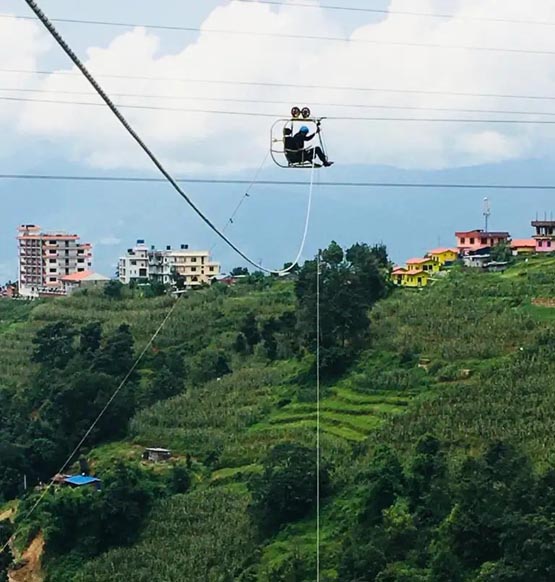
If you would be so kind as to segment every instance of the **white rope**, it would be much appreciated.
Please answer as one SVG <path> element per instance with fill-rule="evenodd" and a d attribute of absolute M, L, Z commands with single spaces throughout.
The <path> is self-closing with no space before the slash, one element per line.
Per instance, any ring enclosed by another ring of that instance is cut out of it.
<path fill-rule="evenodd" d="M 104 102 L 160 172 L 205 224 L 211 229 L 231 248 L 248 263 L 258 269 L 269 274 L 282 275 L 292 270 L 296 265 L 303 251 L 306 238 L 307 227 L 305 227 L 305 234 L 296 259 L 288 269 L 279 270 L 267 269 L 252 259 L 225 235 L 222 231 L 217 228 L 210 218 L 201 211 L 181 187 L 173 176 L 164 166 L 126 119 L 104 90 L 64 39 L 52 23 L 34 0 L 24 0 L 66 54 L 85 77 Z"/>
<path fill-rule="evenodd" d="M 318 249 L 317 260 L 316 291 L 316 428 L 317 426 L 316 435 L 316 520 L 317 524 L 316 539 L 316 582 L 320 582 L 320 452 L 320 358 L 320 335 L 321 331 L 320 327 L 320 293 L 321 275 L 320 271 L 321 265 L 321 251 Z"/>

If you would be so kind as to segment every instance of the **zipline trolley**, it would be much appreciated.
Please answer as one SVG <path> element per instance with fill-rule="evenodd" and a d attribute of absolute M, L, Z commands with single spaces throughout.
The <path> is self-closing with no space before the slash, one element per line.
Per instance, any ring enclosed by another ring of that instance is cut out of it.
<path fill-rule="evenodd" d="M 311 132 L 317 135 L 321 149 L 325 151 L 321 127 L 321 121 L 326 118 L 319 118 L 311 116 L 311 111 L 308 107 L 300 108 L 295 106 L 291 110 L 291 117 L 287 119 L 279 119 L 275 121 L 271 128 L 271 134 L 270 153 L 275 164 L 282 168 L 301 168 L 309 169 L 322 167 L 321 163 L 314 163 L 312 158 L 304 160 L 303 150 L 294 149 L 290 144 L 292 138 L 299 130 L 303 126 L 307 126 Z"/>

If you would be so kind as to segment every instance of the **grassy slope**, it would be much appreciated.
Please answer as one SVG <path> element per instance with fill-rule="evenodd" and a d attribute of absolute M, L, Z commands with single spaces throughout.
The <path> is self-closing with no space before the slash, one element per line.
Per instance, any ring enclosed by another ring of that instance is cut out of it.
<path fill-rule="evenodd" d="M 539 463 L 546 462 L 555 442 L 550 426 L 550 413 L 555 403 L 555 359 L 542 348 L 536 348 L 547 330 L 555 327 L 555 309 L 532 305 L 533 298 L 555 298 L 555 259 L 544 259 L 521 263 L 502 276 L 453 272 L 448 279 L 423 292 L 401 291 L 379 305 L 372 315 L 374 342 L 347 377 L 327 388 L 321 407 L 323 454 L 334 463 L 335 495 L 323 505 L 322 534 L 324 565 L 332 580 L 343 528 L 357 506 L 358 470 L 364 466 L 365 452 L 386 441 L 405 451 L 423 434 L 430 431 L 445 439 L 455 449 L 474 450 L 493 438 L 511 439 L 525 445 Z M 228 566 L 227 558 L 206 565 L 208 544 L 228 544 L 226 525 L 210 534 L 223 498 L 230 503 L 231 523 L 236 518 L 239 532 L 234 567 L 255 550 L 252 527 L 245 516 L 244 505 L 248 500 L 244 484 L 249 474 L 258 471 L 261 457 L 268 447 L 285 438 L 314 443 L 315 403 L 297 401 L 292 381 L 301 364 L 290 360 L 270 366 L 252 359 L 236 363 L 237 373 L 141 412 L 133 421 L 131 434 L 134 443 L 172 446 L 178 454 L 191 453 L 201 462 L 209 455 L 217 459 L 213 474 L 201 474 L 195 493 L 170 499 L 155 509 L 137 547 L 112 551 L 84 568 L 80 581 L 100 580 L 97 573 L 118 571 L 129 582 L 158 578 L 159 561 L 140 556 L 175 555 L 177 565 L 199 558 L 198 568 L 179 568 L 179 580 L 218 580 Z M 292 305 L 291 289 L 284 285 L 272 290 L 205 302 L 201 294 L 178 310 L 177 319 L 161 340 L 166 346 L 190 340 L 195 331 L 204 337 L 209 333 L 215 345 L 228 346 L 234 337 L 232 330 L 246 309 L 265 314 L 276 313 Z M 256 558 L 259 581 L 290 555 L 300 555 L 313 562 L 315 539 L 315 520 L 309 519 L 284 529 Z M 142 302 L 130 302 L 128 309 L 101 312 L 110 325 L 126 320 L 146 335 L 160 317 L 165 300 L 152 300 L 147 310 Z M 99 319 L 98 310 L 70 304 L 78 299 L 36 307 L 27 324 L 16 324 L 23 339 L 41 322 L 63 316 Z M 99 457 L 134 452 L 133 442 L 99 448 Z M 193 555 L 187 541 L 190 531 L 201 532 Z M 175 516 L 188 514 L 195 499 L 200 505 L 198 512 L 193 511 L 188 522 Z M 0 354 L 5 336 L 16 333 L 11 328 L 0 335 Z M 173 570 L 167 570 L 165 579 L 172 580 Z M 199 313 L 212 315 L 199 322 Z"/>

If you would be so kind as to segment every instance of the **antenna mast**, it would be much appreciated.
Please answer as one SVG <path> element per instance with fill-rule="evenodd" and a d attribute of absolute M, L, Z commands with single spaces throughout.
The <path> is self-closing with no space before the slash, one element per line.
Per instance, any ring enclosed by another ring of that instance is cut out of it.
<path fill-rule="evenodd" d="M 491 213 L 491 208 L 490 203 L 488 197 L 485 197 L 483 203 L 483 214 L 485 222 L 485 233 L 489 233 L 489 220 Z"/>

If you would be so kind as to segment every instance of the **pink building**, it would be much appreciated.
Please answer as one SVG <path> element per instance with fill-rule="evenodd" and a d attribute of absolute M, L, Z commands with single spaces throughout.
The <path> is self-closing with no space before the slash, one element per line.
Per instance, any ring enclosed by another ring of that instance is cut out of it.
<path fill-rule="evenodd" d="M 18 229 L 19 263 L 19 293 L 24 296 L 37 296 L 42 293 L 63 291 L 61 277 L 91 269 L 92 259 L 92 246 L 87 243 L 80 243 L 78 234 L 71 234 L 60 232 L 43 233 L 40 227 L 35 225 L 21 225 Z"/>
<path fill-rule="evenodd" d="M 480 229 L 464 232 L 456 232 L 455 235 L 457 239 L 457 248 L 460 252 L 477 251 L 481 249 L 494 246 L 500 243 L 508 243 L 510 239 L 510 234 L 507 232 L 486 232 Z"/>
<path fill-rule="evenodd" d="M 536 233 L 533 237 L 536 242 L 536 252 L 555 252 L 555 221 L 549 220 L 536 220 L 531 223 L 536 230 Z"/>

